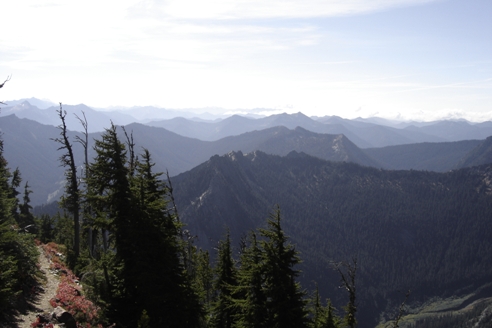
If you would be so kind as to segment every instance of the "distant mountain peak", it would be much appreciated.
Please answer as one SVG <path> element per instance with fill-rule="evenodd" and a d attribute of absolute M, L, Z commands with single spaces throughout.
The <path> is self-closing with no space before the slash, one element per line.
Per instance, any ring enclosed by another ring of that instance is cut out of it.
<path fill-rule="evenodd" d="M 311 156 L 303 152 L 299 152 L 294 150 L 290 152 L 284 157 L 289 158 L 302 158 L 309 157 Z"/>

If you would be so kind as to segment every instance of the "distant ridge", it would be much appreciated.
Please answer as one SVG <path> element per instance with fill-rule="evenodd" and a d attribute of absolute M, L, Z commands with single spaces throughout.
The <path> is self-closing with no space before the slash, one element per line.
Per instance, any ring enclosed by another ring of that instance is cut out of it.
<path fill-rule="evenodd" d="M 211 122 L 198 122 L 183 118 L 174 118 L 169 120 L 153 121 L 147 125 L 162 127 L 181 135 L 208 141 L 214 141 L 229 136 L 237 135 L 247 132 L 278 126 L 284 126 L 292 130 L 298 126 L 313 132 L 331 134 L 343 134 L 360 148 L 371 148 L 427 142 L 445 142 L 465 140 L 482 139 L 492 135 L 492 122 L 487 122 L 476 124 L 471 124 L 467 122 L 455 122 L 451 121 L 428 123 L 417 126 L 413 125 L 400 128 L 393 126 L 377 124 L 367 120 L 349 120 L 334 116 L 314 119 L 308 117 L 301 113 L 289 114 L 284 113 L 267 117 L 255 119 L 235 115 L 219 121 Z"/>
<path fill-rule="evenodd" d="M 370 148 L 361 150 L 368 156 L 377 159 L 381 163 L 383 168 L 389 169 L 404 170 L 412 169 L 419 170 L 424 170 L 440 172 L 445 172 L 460 167 L 464 157 L 472 150 L 483 142 L 482 140 L 464 140 L 466 141 L 431 143 L 422 143 L 402 145 L 390 146 L 379 148 Z M 492 163 L 491 159 L 488 163 Z"/>

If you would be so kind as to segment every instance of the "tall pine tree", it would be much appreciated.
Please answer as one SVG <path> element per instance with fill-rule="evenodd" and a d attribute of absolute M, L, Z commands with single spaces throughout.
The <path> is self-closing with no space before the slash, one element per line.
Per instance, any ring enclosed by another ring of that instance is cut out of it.
<path fill-rule="evenodd" d="M 232 292 L 233 288 L 237 285 L 237 274 L 234 259 L 233 261 L 229 230 L 227 231 L 225 240 L 219 242 L 217 263 L 215 271 L 215 275 L 214 288 L 216 292 L 216 296 L 211 308 L 211 317 L 209 327 L 216 328 L 229 328 L 233 327 L 235 316 L 235 309 L 233 305 Z"/>
<path fill-rule="evenodd" d="M 234 290 L 235 305 L 237 309 L 237 327 L 246 328 L 267 328 L 266 322 L 267 316 L 267 306 L 266 308 L 267 299 L 263 288 L 264 278 L 263 253 L 258 244 L 257 237 L 255 232 L 251 232 L 249 239 L 249 246 L 244 249 L 240 259 L 241 266 L 238 272 L 238 282 L 237 286 Z"/>
<path fill-rule="evenodd" d="M 266 229 L 260 229 L 260 235 L 266 239 L 260 242 L 264 257 L 263 261 L 264 287 L 264 292 L 267 299 L 266 307 L 268 312 L 266 326 L 280 328 L 296 327 L 298 328 L 307 326 L 307 312 L 305 308 L 306 303 L 304 299 L 305 292 L 301 291 L 300 285 L 296 280 L 300 272 L 293 268 L 301 262 L 298 254 L 293 245 L 288 242 L 288 238 L 284 233 L 281 227 L 281 219 L 280 210 L 278 206 L 267 222 L 268 226 Z"/>
<path fill-rule="evenodd" d="M 87 183 L 89 192 L 87 197 L 95 217 L 94 221 L 105 237 L 104 245 L 109 254 L 115 253 L 105 273 L 107 283 L 110 287 L 109 300 L 112 306 L 108 316 L 122 326 L 136 326 L 143 317 L 153 326 L 198 327 L 201 313 L 197 297 L 192 289 L 182 262 L 178 231 L 180 227 L 168 207 L 168 188 L 160 179 L 160 174 L 152 171 L 153 164 L 148 151 L 144 150 L 143 160 L 133 163 L 130 171 L 126 147 L 118 139 L 116 127 L 113 126 L 102 135 L 102 139 L 95 141 L 96 158 L 90 165 Z"/>
<path fill-rule="evenodd" d="M 136 171 L 131 181 L 137 215 L 134 219 L 134 237 L 131 244 L 134 249 L 136 271 L 132 274 L 138 277 L 137 286 L 137 303 L 141 309 L 147 312 L 152 327 L 164 326 L 181 327 L 197 327 L 201 314 L 198 297 L 194 292 L 183 264 L 179 257 L 180 253 L 179 232 L 180 224 L 171 213 L 168 207 L 168 188 L 160 179 L 161 173 L 156 173 L 152 171 L 153 164 L 148 150 L 144 149 L 142 160 L 135 163 Z"/>

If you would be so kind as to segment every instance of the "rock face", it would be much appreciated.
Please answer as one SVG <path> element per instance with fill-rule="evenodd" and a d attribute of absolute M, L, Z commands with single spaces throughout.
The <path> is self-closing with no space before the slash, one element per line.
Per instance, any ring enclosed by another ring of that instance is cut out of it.
<path fill-rule="evenodd" d="M 59 307 L 56 307 L 52 313 L 52 318 L 59 322 L 64 324 L 66 328 L 77 328 L 76 322 L 73 316 L 68 312 L 64 309 L 62 307 L 58 306 Z"/>

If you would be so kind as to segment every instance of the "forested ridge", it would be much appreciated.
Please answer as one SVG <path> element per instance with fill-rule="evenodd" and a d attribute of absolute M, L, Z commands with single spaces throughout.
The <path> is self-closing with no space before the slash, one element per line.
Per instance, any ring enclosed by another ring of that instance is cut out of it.
<path fill-rule="evenodd" d="M 395 306 L 401 302 L 399 291 L 411 289 L 414 303 L 436 295 L 451 295 L 482 286 L 492 278 L 491 203 L 492 165 L 486 165 L 442 173 L 418 171 L 389 171 L 365 167 L 351 163 L 336 163 L 295 152 L 283 157 L 256 151 L 246 154 L 234 152 L 224 156 L 216 156 L 199 166 L 170 180 L 163 173 L 155 172 L 151 152 L 136 146 L 132 132 L 111 126 L 94 143 L 94 156 L 90 158 L 82 152 L 71 153 L 74 145 L 88 151 L 88 133 L 73 138 L 64 126 L 65 112 L 60 108 L 60 136 L 50 141 L 59 145 L 60 161 L 66 170 L 66 189 L 59 206 L 65 211 L 54 216 L 33 217 L 30 210 L 30 186 L 25 183 L 23 202 L 17 200 L 21 179 L 18 170 L 10 171 L 3 157 L 0 168 L 0 256 L 0 309 L 3 316 L 16 307 L 20 296 L 36 283 L 34 236 L 42 242 L 56 241 L 67 248 L 67 264 L 81 279 L 85 294 L 101 310 L 91 324 L 122 327 L 353 327 L 374 327 L 384 311 L 387 319 L 393 319 Z M 76 161 L 84 162 L 81 172 L 73 165 Z"/>
<path fill-rule="evenodd" d="M 217 156 L 193 170 L 174 178 L 175 193 L 183 220 L 197 233 L 201 242 L 206 245 L 220 238 L 220 227 L 229 226 L 233 240 L 240 240 L 241 232 L 261 224 L 264 212 L 274 204 L 280 204 L 285 216 L 284 228 L 291 235 L 302 255 L 303 284 L 318 281 L 321 291 L 331 293 L 337 286 L 337 277 L 330 267 L 331 262 L 358 256 L 360 265 L 358 279 L 361 298 L 361 312 L 365 310 L 364 319 L 377 320 L 373 311 L 382 312 L 388 299 L 401 296 L 398 291 L 411 289 L 414 302 L 436 294 L 448 295 L 461 288 L 490 281 L 492 276 L 491 209 L 491 177 L 492 169 L 491 165 L 440 173 L 417 171 L 388 171 L 369 168 L 349 163 L 328 162 L 302 154 L 293 153 L 284 158 L 255 152 L 250 154 L 234 153 L 221 157 Z"/>

